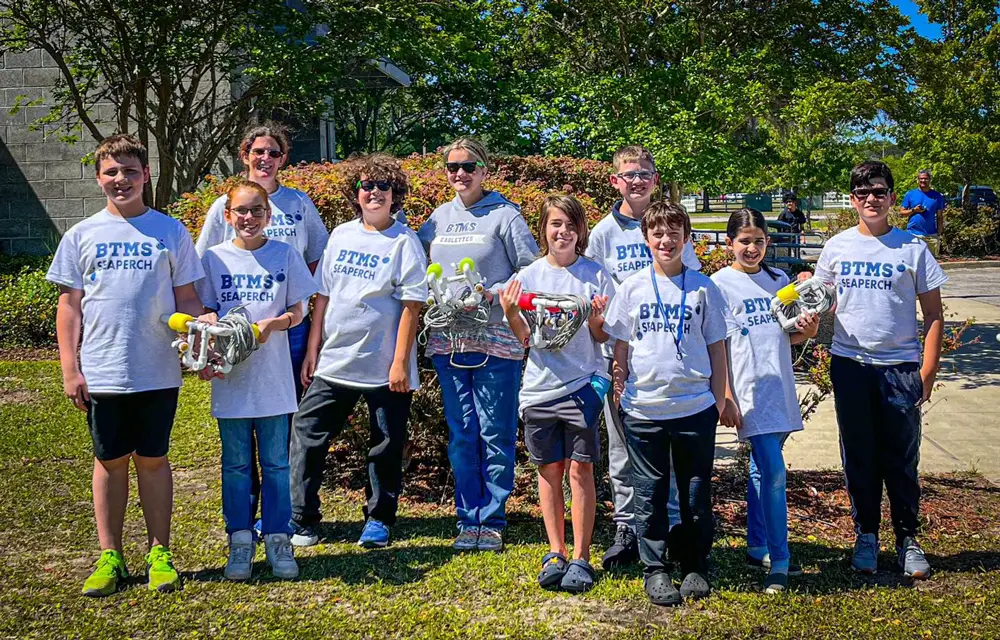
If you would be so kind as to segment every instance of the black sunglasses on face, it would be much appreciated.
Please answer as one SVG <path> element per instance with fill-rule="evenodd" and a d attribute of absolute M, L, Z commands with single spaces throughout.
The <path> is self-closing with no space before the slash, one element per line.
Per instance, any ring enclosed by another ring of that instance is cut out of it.
<path fill-rule="evenodd" d="M 361 190 L 368 192 L 374 191 L 377 187 L 378 191 L 386 192 L 391 190 L 392 185 L 390 181 L 382 180 L 375 181 L 371 180 L 359 180 L 357 183 L 357 187 Z"/>
<path fill-rule="evenodd" d="M 875 187 L 871 188 L 861 187 L 851 191 L 853 195 L 860 200 L 866 200 L 870 194 L 879 200 L 880 200 L 886 197 L 891 191 L 890 189 L 882 187 Z"/>
<path fill-rule="evenodd" d="M 273 159 L 279 158 L 283 155 L 282 151 L 275 149 L 254 148 L 250 150 L 251 154 L 257 157 L 261 157 L 266 155 Z"/>
<path fill-rule="evenodd" d="M 447 162 L 445 165 L 447 171 L 452 174 L 457 173 L 460 168 L 466 172 L 464 173 L 471 174 L 479 167 L 486 166 L 480 161 L 467 161 L 465 162 Z"/>

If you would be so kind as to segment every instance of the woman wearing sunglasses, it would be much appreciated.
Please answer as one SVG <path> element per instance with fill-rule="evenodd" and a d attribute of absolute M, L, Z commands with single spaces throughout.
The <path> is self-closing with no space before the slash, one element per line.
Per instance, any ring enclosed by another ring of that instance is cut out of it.
<path fill-rule="evenodd" d="M 358 543 L 364 548 L 385 547 L 389 542 L 389 528 L 395 524 L 398 497 L 402 480 L 402 458 L 413 391 L 419 386 L 415 340 L 420 310 L 427 298 L 425 254 L 415 233 L 393 217 L 407 193 L 407 179 L 396 160 L 369 156 L 350 163 L 346 196 L 359 217 L 334 228 L 316 274 L 319 291 L 315 301 L 315 318 L 301 375 L 303 384 L 308 386 L 293 420 L 291 450 L 292 517 L 296 528 L 292 543 L 301 546 L 318 542 L 315 526 L 321 521 L 319 494 L 331 437 L 339 433 L 363 396 L 369 408 L 368 478 L 364 511 L 367 520 Z"/>
<path fill-rule="evenodd" d="M 502 550 L 505 521 L 505 503 L 513 488 L 518 397 L 524 349 L 504 320 L 498 293 L 517 270 L 532 263 L 539 249 L 518 207 L 498 193 L 482 189 L 489 165 L 488 150 L 477 140 L 460 137 L 443 150 L 448 183 L 456 192 L 455 198 L 437 208 L 417 233 L 429 251 L 431 262 L 440 263 L 449 274 L 465 257 L 474 260 L 476 271 L 482 276 L 492 308 L 486 330 L 466 335 L 451 331 L 430 331 L 426 354 L 432 359 L 442 387 L 444 410 L 450 433 L 448 452 L 455 479 L 455 496 L 459 532 L 454 545 L 457 550 Z"/>
<path fill-rule="evenodd" d="M 279 184 L 277 174 L 287 161 L 290 148 L 287 127 L 267 120 L 260 125 L 250 127 L 245 133 L 239 146 L 239 156 L 246 168 L 245 175 L 249 181 L 260 185 L 267 192 L 271 215 L 270 222 L 263 232 L 266 238 L 291 245 L 304 259 L 311 272 L 315 272 L 316 266 L 325 248 L 329 234 L 313 202 L 304 192 Z M 195 247 L 199 257 L 203 257 L 209 248 L 231 240 L 235 237 L 233 229 L 224 218 L 227 197 L 223 194 L 209 208 Z M 299 375 L 304 357 L 311 323 L 307 312 L 300 324 L 287 331 L 290 350 L 296 401 L 303 394 Z M 259 475 L 255 462 L 252 466 L 252 493 L 251 516 L 255 521 L 260 492 Z M 256 441 L 252 446 L 256 460 Z M 259 530 L 260 521 L 256 521 L 255 530 Z"/>

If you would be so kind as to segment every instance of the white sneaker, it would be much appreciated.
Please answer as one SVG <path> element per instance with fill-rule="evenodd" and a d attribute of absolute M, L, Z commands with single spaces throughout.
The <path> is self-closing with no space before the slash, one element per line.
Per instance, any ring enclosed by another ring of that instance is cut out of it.
<path fill-rule="evenodd" d="M 299 574 L 299 568 L 294 558 L 293 548 L 288 534 L 278 533 L 265 535 L 265 549 L 267 562 L 271 567 L 274 577 L 289 579 L 297 578 Z"/>
<path fill-rule="evenodd" d="M 240 530 L 230 535 L 230 547 L 228 560 L 224 573 L 225 578 L 231 580 L 248 580 L 252 573 L 252 564 L 255 554 L 256 546 L 253 540 L 253 533 L 249 530 Z"/>

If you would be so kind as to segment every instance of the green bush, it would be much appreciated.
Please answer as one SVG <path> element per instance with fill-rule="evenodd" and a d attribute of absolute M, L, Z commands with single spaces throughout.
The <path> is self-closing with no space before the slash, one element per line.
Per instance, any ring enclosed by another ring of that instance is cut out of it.
<path fill-rule="evenodd" d="M 964 208 L 948 207 L 943 214 L 944 232 L 941 239 L 942 254 L 952 257 L 981 258 L 1000 255 L 1000 215 L 988 207 L 968 207 Z"/>
<path fill-rule="evenodd" d="M 41 262 L 42 258 L 28 259 L 18 271 L 8 270 L 6 260 L 0 263 L 0 309 L 0 347 L 49 347 L 56 343 L 55 319 L 59 293 L 57 287 L 44 278 L 49 259 L 45 259 L 45 268 L 30 267 L 31 262 Z"/>

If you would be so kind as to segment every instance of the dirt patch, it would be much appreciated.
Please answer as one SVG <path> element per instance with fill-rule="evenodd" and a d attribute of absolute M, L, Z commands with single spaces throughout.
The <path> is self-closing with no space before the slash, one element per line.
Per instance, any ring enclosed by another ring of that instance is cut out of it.
<path fill-rule="evenodd" d="M 0 361 L 11 362 L 59 360 L 58 350 L 53 347 L 51 348 L 0 348 Z"/>
<path fill-rule="evenodd" d="M 39 399 L 39 395 L 36 391 L 32 391 L 23 389 L 10 389 L 0 388 L 0 406 L 20 404 L 26 405 L 35 403 Z"/>

